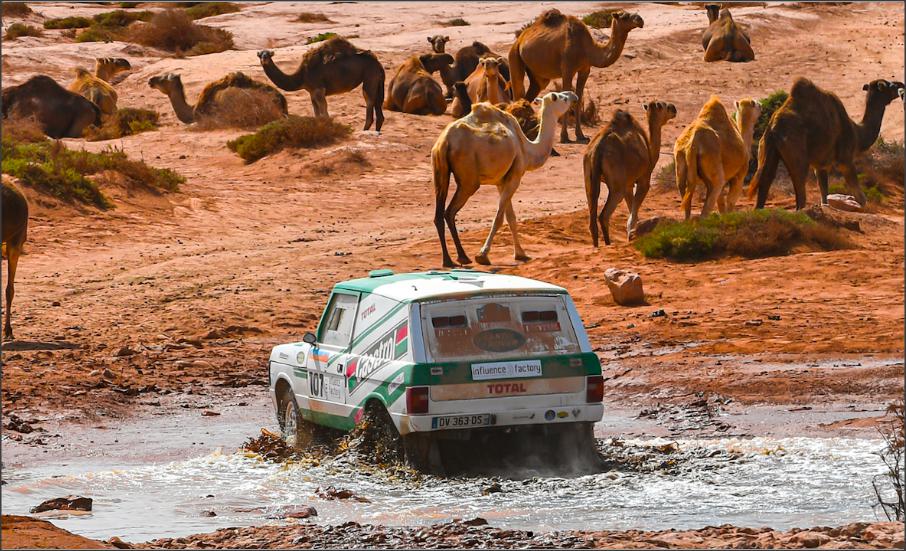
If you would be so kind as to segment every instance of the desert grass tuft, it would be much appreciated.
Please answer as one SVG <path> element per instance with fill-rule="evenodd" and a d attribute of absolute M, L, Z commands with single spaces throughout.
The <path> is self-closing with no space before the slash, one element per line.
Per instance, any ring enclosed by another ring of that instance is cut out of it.
<path fill-rule="evenodd" d="M 92 126 L 85 130 L 83 136 L 89 141 L 100 141 L 119 138 L 157 129 L 160 115 L 154 111 L 135 108 L 119 108 L 115 115 L 106 119 L 100 128 Z"/>
<path fill-rule="evenodd" d="M 39 37 L 43 36 L 43 32 L 40 28 L 20 23 L 14 23 L 8 27 L 4 37 L 7 40 L 15 40 L 24 36 Z"/>
<path fill-rule="evenodd" d="M 130 41 L 183 55 L 192 56 L 225 51 L 233 48 L 233 38 L 230 32 L 220 29 L 196 24 L 184 10 L 169 9 L 154 15 L 147 23 L 130 28 L 127 36 Z"/>
<path fill-rule="evenodd" d="M 328 117 L 291 116 L 264 125 L 254 133 L 241 136 L 227 143 L 228 148 L 236 153 L 248 163 L 254 162 L 266 156 L 288 148 L 313 148 L 335 143 L 350 135 L 353 130 L 349 126 L 338 122 Z"/>

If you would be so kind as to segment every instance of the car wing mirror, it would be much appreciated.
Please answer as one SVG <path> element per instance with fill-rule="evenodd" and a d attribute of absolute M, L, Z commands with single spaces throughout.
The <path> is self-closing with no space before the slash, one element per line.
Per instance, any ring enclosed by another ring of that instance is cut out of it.
<path fill-rule="evenodd" d="M 303 342 L 312 345 L 316 343 L 317 342 L 317 338 L 314 334 L 310 332 L 306 332 L 303 337 Z"/>

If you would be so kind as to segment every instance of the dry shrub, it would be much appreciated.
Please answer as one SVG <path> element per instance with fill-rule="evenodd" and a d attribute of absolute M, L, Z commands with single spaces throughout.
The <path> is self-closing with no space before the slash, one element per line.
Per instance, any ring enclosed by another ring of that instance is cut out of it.
<path fill-rule="evenodd" d="M 252 134 L 243 135 L 227 143 L 228 148 L 235 152 L 248 163 L 256 161 L 263 157 L 286 148 L 312 148 L 332 144 L 350 135 L 352 130 L 350 126 L 337 122 L 329 117 L 312 117 L 291 115 L 285 118 L 271 122 Z"/>
<path fill-rule="evenodd" d="M 602 10 L 596 11 L 587 15 L 582 18 L 583 23 L 590 27 L 597 29 L 610 28 L 614 14 L 622 11 L 621 9 L 609 8 Z"/>
<path fill-rule="evenodd" d="M 445 21 L 439 22 L 439 25 L 444 26 L 458 27 L 461 26 L 468 26 L 471 24 L 465 20 L 461 18 L 456 18 Z"/>
<path fill-rule="evenodd" d="M 338 34 L 333 32 L 323 32 L 311 37 L 306 40 L 306 44 L 312 44 L 324 41 L 338 36 Z"/>
<path fill-rule="evenodd" d="M 23 36 L 41 37 L 43 34 L 42 30 L 36 27 L 19 23 L 14 23 L 9 26 L 4 36 L 4 39 L 9 40 L 15 40 Z"/>
<path fill-rule="evenodd" d="M 160 115 L 155 111 L 133 108 L 120 108 L 114 116 L 105 119 L 103 124 L 100 128 L 92 126 L 86 129 L 83 135 L 88 141 L 99 141 L 119 138 L 157 129 Z"/>
<path fill-rule="evenodd" d="M 339 155 L 332 156 L 324 162 L 316 165 L 312 168 L 313 172 L 321 176 L 329 176 L 335 174 L 348 174 L 354 170 L 360 172 L 372 166 L 366 155 L 361 150 L 355 149 L 347 149 L 342 151 Z"/>
<path fill-rule="evenodd" d="M 231 128 L 252 129 L 282 118 L 284 114 L 274 100 L 274 95 L 258 89 L 241 88 L 233 86 L 225 89 L 217 93 L 217 103 L 194 125 L 197 130 L 211 130 L 221 128 Z"/>
<path fill-rule="evenodd" d="M 90 18 L 81 16 L 71 16 L 63 18 L 48 19 L 43 22 L 44 29 L 76 29 L 91 27 L 92 21 Z"/>
<path fill-rule="evenodd" d="M 594 100 L 590 98 L 583 98 L 582 117 L 582 123 L 591 126 L 596 126 L 600 124 L 601 120 L 600 113 Z M 564 115 L 569 124 L 574 124 L 575 122 L 574 110 L 570 110 Z M 556 91 L 561 92 L 563 89 L 561 81 L 555 81 L 554 87 Z"/>
<path fill-rule="evenodd" d="M 0 3 L 0 10 L 2 17 L 24 17 L 32 13 L 33 13 L 26 3 L 22 2 L 12 2 L 4 1 Z"/>
<path fill-rule="evenodd" d="M 185 10 L 188 16 L 194 20 L 230 13 L 234 13 L 239 12 L 241 8 L 237 4 L 230 2 L 203 2 L 190 7 Z"/>
<path fill-rule="evenodd" d="M 168 9 L 154 15 L 149 22 L 135 27 L 131 27 L 128 33 L 128 40 L 139 44 L 189 56 L 219 52 L 232 49 L 234 45 L 231 33 L 221 29 L 195 24 L 189 15 L 183 10 Z"/>
<path fill-rule="evenodd" d="M 878 428 L 886 446 L 878 453 L 885 467 L 883 474 L 877 475 L 871 480 L 876 497 L 877 503 L 889 521 L 902 522 L 906 517 L 906 476 L 903 471 L 906 466 L 906 416 L 904 416 L 904 402 L 900 400 L 889 405 L 886 411 L 885 419 Z"/>
<path fill-rule="evenodd" d="M 303 12 L 298 15 L 294 21 L 302 23 L 334 23 L 327 16 L 321 13 L 311 12 Z"/>
<path fill-rule="evenodd" d="M 515 37 L 518 38 L 524 30 L 531 26 L 532 25 L 534 21 L 529 21 L 523 25 L 518 29 L 514 32 Z"/>

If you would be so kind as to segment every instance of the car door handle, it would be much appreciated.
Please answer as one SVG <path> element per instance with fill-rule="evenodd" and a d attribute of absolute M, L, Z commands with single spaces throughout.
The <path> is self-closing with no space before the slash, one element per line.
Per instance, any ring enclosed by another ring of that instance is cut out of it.
<path fill-rule="evenodd" d="M 341 364 L 337 364 L 337 372 L 338 374 L 343 372 L 343 365 Z"/>

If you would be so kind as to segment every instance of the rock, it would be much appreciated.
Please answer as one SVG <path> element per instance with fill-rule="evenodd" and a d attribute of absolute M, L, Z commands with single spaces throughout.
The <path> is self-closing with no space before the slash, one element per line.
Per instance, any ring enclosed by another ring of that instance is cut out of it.
<path fill-rule="evenodd" d="M 272 519 L 285 519 L 290 518 L 299 519 L 303 519 L 319 515 L 313 507 L 305 505 L 291 505 L 282 507 L 266 517 Z"/>
<path fill-rule="evenodd" d="M 499 493 L 504 492 L 500 484 L 496 482 L 485 488 L 481 490 L 481 493 L 484 497 L 493 493 Z"/>
<path fill-rule="evenodd" d="M 109 379 L 111 380 L 115 378 L 115 373 L 108 368 L 105 368 L 101 373 L 102 377 L 105 379 Z"/>
<path fill-rule="evenodd" d="M 6 428 L 13 431 L 25 434 L 32 433 L 35 429 L 29 423 L 15 415 L 16 414 L 11 414 L 7 423 Z"/>
<path fill-rule="evenodd" d="M 860 212 L 864 209 L 853 196 L 841 194 L 829 194 L 827 197 L 827 204 L 836 209 L 851 212 Z"/>
<path fill-rule="evenodd" d="M 370 503 L 371 501 L 366 498 L 355 495 L 350 489 L 338 489 L 332 486 L 330 486 L 325 489 L 318 488 L 315 493 L 323 499 L 334 500 L 332 499 L 342 500 L 351 499 L 363 503 Z"/>
<path fill-rule="evenodd" d="M 132 545 L 122 540 L 118 537 L 114 536 L 108 540 L 108 543 L 119 549 L 133 549 Z"/>
<path fill-rule="evenodd" d="M 488 521 L 481 517 L 477 517 L 470 520 L 466 520 L 461 523 L 470 526 L 481 526 L 488 525 Z"/>
<path fill-rule="evenodd" d="M 645 303 L 644 293 L 640 276 L 636 273 L 612 268 L 605 270 L 604 278 L 616 304 L 627 306 L 641 304 Z"/>
<path fill-rule="evenodd" d="M 666 312 L 662 309 L 658 309 L 650 314 L 650 317 L 654 318 L 659 317 L 666 317 Z"/>
<path fill-rule="evenodd" d="M 861 224 L 857 217 L 826 205 L 816 204 L 809 207 L 803 211 L 809 217 L 817 222 L 825 224 L 832 227 L 842 227 L 852 231 L 861 232 Z"/>
<path fill-rule="evenodd" d="M 71 495 L 64 497 L 47 500 L 35 507 L 31 508 L 31 513 L 37 513 L 54 510 L 68 510 L 91 511 L 93 502 L 92 498 Z"/>
<path fill-rule="evenodd" d="M 209 410 L 205 410 L 200 414 L 203 416 L 219 416 L 220 414 L 221 413 Z"/>
<path fill-rule="evenodd" d="M 209 511 L 203 511 L 201 512 L 201 516 L 206 517 L 213 517 L 217 516 L 215 512 L 213 511 L 207 510 Z"/>
<path fill-rule="evenodd" d="M 137 352 L 128 346 L 123 346 L 115 352 L 114 357 L 123 357 L 135 355 Z"/>
<path fill-rule="evenodd" d="M 52 304 L 53 307 L 57 307 L 61 306 L 61 302 L 59 301 L 53 301 Z"/>
<path fill-rule="evenodd" d="M 750 319 L 745 322 L 746 327 L 747 326 L 760 326 L 763 324 L 763 320 L 759 319 Z"/>
<path fill-rule="evenodd" d="M 830 541 L 832 539 L 825 534 L 811 531 L 806 531 L 796 534 L 792 539 L 792 541 L 796 542 L 807 548 L 816 548 Z"/>

